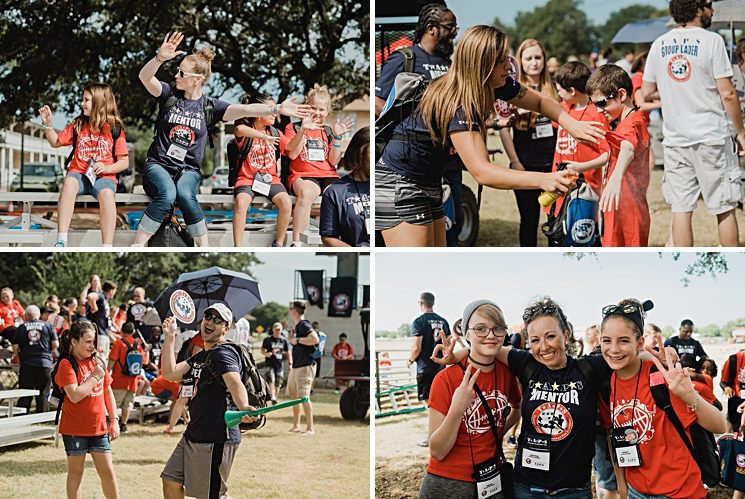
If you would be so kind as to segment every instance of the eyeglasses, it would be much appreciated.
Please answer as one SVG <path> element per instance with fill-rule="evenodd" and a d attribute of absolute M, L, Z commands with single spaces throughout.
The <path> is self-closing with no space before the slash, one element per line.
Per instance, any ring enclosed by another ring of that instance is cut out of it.
<path fill-rule="evenodd" d="M 456 25 L 448 24 L 437 23 L 439 27 L 446 29 L 448 31 L 452 34 L 457 34 L 460 28 Z"/>
<path fill-rule="evenodd" d="M 701 6 L 702 10 L 704 8 L 708 8 L 713 10 L 713 4 L 710 0 L 709 2 L 702 4 Z"/>
<path fill-rule="evenodd" d="M 183 78 L 186 76 L 192 76 L 196 77 L 199 76 L 203 76 L 203 75 L 195 73 L 190 73 L 186 72 L 179 68 L 177 71 L 177 75 L 181 78 Z"/>
<path fill-rule="evenodd" d="M 628 304 L 621 306 L 615 305 L 611 305 L 605 306 L 602 310 L 603 316 L 605 317 L 619 311 L 624 314 L 630 314 L 638 312 L 639 314 L 643 313 L 642 308 L 636 305 L 632 304 Z"/>
<path fill-rule="evenodd" d="M 204 320 L 207 321 L 211 321 L 216 325 L 220 325 L 224 323 L 225 321 L 223 318 L 218 315 L 209 313 L 205 313 L 204 316 Z"/>
<path fill-rule="evenodd" d="M 501 337 L 505 336 L 507 328 L 506 326 L 496 326 L 491 328 L 484 326 L 477 326 L 466 328 L 469 330 L 473 330 L 478 338 L 484 338 L 488 336 L 491 331 L 495 337 Z"/>
<path fill-rule="evenodd" d="M 598 101 L 592 101 L 592 102 L 597 108 L 602 109 L 606 107 L 610 100 L 614 99 L 615 97 L 612 93 L 605 98 L 605 99 Z"/>

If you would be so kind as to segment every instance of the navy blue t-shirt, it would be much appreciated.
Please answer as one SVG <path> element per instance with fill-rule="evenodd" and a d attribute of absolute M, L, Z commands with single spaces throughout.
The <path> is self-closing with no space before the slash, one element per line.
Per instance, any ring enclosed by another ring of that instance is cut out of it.
<path fill-rule="evenodd" d="M 143 320 L 144 316 L 148 309 L 146 308 L 153 307 L 153 303 L 148 301 L 149 302 L 135 303 L 128 308 L 125 321 L 134 323 L 136 329 L 141 333 L 146 342 L 150 340 L 150 332 L 153 326 L 146 325 Z"/>
<path fill-rule="evenodd" d="M 414 53 L 414 65 L 413 72 L 419 74 L 423 75 L 428 79 L 433 79 L 443 75 L 449 70 L 450 65 L 450 61 L 435 55 L 429 54 L 417 45 L 409 47 Z M 389 55 L 384 64 L 379 77 L 376 79 L 375 96 L 380 98 L 386 100 L 394 83 L 396 76 L 404 70 L 403 56 L 400 52 L 396 51 Z"/>
<path fill-rule="evenodd" d="M 262 348 L 266 350 L 273 352 L 274 356 L 266 357 L 265 360 L 266 366 L 276 369 L 282 369 L 283 367 L 284 352 L 288 352 L 289 348 L 286 340 L 282 337 L 276 338 L 269 336 L 263 339 Z"/>
<path fill-rule="evenodd" d="M 370 247 L 370 237 L 365 225 L 365 211 L 370 211 L 370 182 L 357 181 L 347 176 L 330 185 L 323 194 L 321 209 L 320 235 L 338 237 L 343 241 L 353 247 Z"/>
<path fill-rule="evenodd" d="M 695 355 L 697 357 L 706 357 L 707 355 L 700 342 L 692 338 L 685 340 L 680 339 L 677 335 L 664 341 L 664 347 L 672 346 L 680 356 L 687 354 Z"/>
<path fill-rule="evenodd" d="M 552 370 L 541 364 L 524 390 L 521 406 L 522 424 L 514 466 L 514 479 L 522 484 L 539 486 L 552 490 L 568 487 L 577 487 L 589 482 L 595 448 L 595 425 L 598 406 L 598 393 L 591 390 L 591 385 L 576 365 L 575 359 L 568 357 L 566 366 L 562 369 Z M 522 453 L 527 431 L 551 436 L 549 471 L 527 468 L 522 466 Z M 535 360 L 531 352 L 512 348 L 508 355 L 508 364 L 512 373 L 519 379 L 529 362 Z M 585 357 L 590 363 L 599 380 L 611 376 L 611 370 L 601 355 L 589 355 Z"/>
<path fill-rule="evenodd" d="M 315 351 L 315 346 L 304 345 L 297 342 L 292 349 L 293 367 L 296 368 L 307 366 L 315 364 L 315 362 L 310 355 Z M 295 337 L 299 339 L 307 337 L 310 333 L 314 332 L 313 328 L 310 322 L 306 320 L 301 320 L 295 327 Z"/>
<path fill-rule="evenodd" d="M 155 164 L 163 166 L 169 173 L 174 174 L 184 168 L 198 172 L 201 168 L 203 158 L 208 138 L 208 132 L 204 114 L 203 98 L 192 100 L 181 97 L 158 123 L 156 136 L 148 151 L 146 165 Z M 170 146 L 174 135 L 188 141 L 189 145 L 184 161 L 179 161 L 166 154 Z M 213 98 L 214 116 L 216 122 L 222 121 L 224 114 L 230 104 Z M 161 81 L 162 90 L 161 94 L 157 99 L 159 106 L 163 106 L 173 90 L 170 85 Z"/>
<path fill-rule="evenodd" d="M 93 314 L 90 310 L 90 306 L 86 303 L 86 318 L 95 324 L 96 324 L 99 335 L 108 335 L 108 332 L 110 324 L 109 320 L 110 316 L 110 306 L 108 300 L 102 291 L 98 291 L 96 303 L 97 307 L 97 311 Z"/>
<path fill-rule="evenodd" d="M 39 319 L 34 319 L 24 323 L 17 328 L 12 339 L 12 344 L 17 344 L 19 347 L 19 360 L 21 364 L 36 367 L 51 368 L 52 364 L 51 345 L 52 341 L 58 341 L 57 335 L 50 324 Z"/>
<path fill-rule="evenodd" d="M 417 374 L 436 374 L 445 367 L 434 362 L 430 358 L 437 343 L 441 343 L 441 340 L 435 340 L 435 330 L 444 331 L 445 335 L 450 336 L 450 327 L 447 320 L 437 314 L 433 313 L 424 313 L 412 322 L 412 336 L 417 337 L 421 336 L 422 340 L 420 354 L 416 360 L 417 364 Z"/>
<path fill-rule="evenodd" d="M 445 164 L 451 161 L 451 157 L 449 153 L 449 139 L 445 145 L 440 144 L 436 146 L 432 141 L 408 141 L 390 140 L 383 153 L 381 160 L 391 170 L 403 176 L 421 183 L 432 185 L 440 185 Z M 393 135 L 429 135 L 429 130 L 421 116 L 414 113 L 395 128 Z M 520 83 L 507 76 L 506 84 L 495 90 L 495 99 L 510 100 L 516 97 L 521 87 Z M 448 128 L 449 133 L 469 130 L 469 125 L 464 118 L 463 110 L 459 107 Z M 474 124 L 472 129 L 475 133 L 480 131 L 478 125 Z"/>
<path fill-rule="evenodd" d="M 225 423 L 224 416 L 226 409 L 226 395 L 230 394 L 217 379 L 208 384 L 211 374 L 204 364 L 208 353 L 205 349 L 185 360 L 192 368 L 184 375 L 183 382 L 188 383 L 191 379 L 195 380 L 194 391 L 190 404 L 190 411 L 191 419 L 184 434 L 185 438 L 191 442 L 204 443 L 239 443 L 241 439 L 239 425 L 229 430 Z M 241 360 L 234 348 L 227 345 L 222 345 L 212 349 L 212 357 L 217 373 L 221 376 L 228 372 L 234 372 L 241 373 Z M 237 410 L 237 406 L 233 403 L 231 397 L 230 410 Z"/>

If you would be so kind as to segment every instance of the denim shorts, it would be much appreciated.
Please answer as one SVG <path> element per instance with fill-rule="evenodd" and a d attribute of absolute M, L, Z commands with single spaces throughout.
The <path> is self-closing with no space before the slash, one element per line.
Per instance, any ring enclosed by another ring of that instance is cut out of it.
<path fill-rule="evenodd" d="M 628 484 L 628 499 L 671 499 L 667 496 L 661 495 L 651 495 L 639 492 L 630 485 L 632 484 Z"/>
<path fill-rule="evenodd" d="M 84 175 L 77 172 L 69 172 L 65 178 L 71 177 L 76 179 L 78 183 L 78 187 L 77 196 L 89 194 L 92 195 L 97 199 L 101 191 L 105 189 L 109 189 L 116 193 L 116 183 L 109 178 L 97 178 L 94 184 L 92 186 L 89 179 Z"/>
<path fill-rule="evenodd" d="M 577 487 L 572 487 L 559 491 L 538 490 L 532 491 L 533 487 L 514 481 L 514 499 L 521 499 L 592 499 L 593 497 L 591 481 L 586 482 L 584 485 Z"/>
<path fill-rule="evenodd" d="M 595 448 L 595 455 L 593 462 L 598 486 L 603 489 L 608 490 L 617 490 L 618 487 L 613 464 L 608 458 L 607 440 L 604 435 L 596 435 Z"/>
<path fill-rule="evenodd" d="M 111 453 L 112 451 L 110 444 L 109 435 L 105 433 L 105 435 L 90 437 L 83 437 L 62 435 L 66 453 L 67 456 L 77 456 L 95 452 L 100 453 Z"/>

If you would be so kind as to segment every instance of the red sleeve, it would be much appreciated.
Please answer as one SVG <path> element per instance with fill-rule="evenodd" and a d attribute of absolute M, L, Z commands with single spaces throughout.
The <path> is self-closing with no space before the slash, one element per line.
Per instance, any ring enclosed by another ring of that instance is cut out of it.
<path fill-rule="evenodd" d="M 725 383 L 725 385 L 729 386 L 728 383 L 730 376 L 729 372 L 730 368 L 730 358 L 728 357 L 723 366 L 721 376 L 721 381 Z"/>
<path fill-rule="evenodd" d="M 698 391 L 701 397 L 708 402 L 713 405 L 713 402 L 717 399 L 712 390 L 706 383 L 698 382 L 694 382 L 694 386 Z"/>
<path fill-rule="evenodd" d="M 118 362 L 120 360 L 121 350 L 121 341 L 117 340 L 113 344 L 108 357 L 113 360 Z"/>
<path fill-rule="evenodd" d="M 602 397 L 599 397 L 598 400 L 599 410 L 601 422 L 601 426 L 607 429 L 612 428 L 612 424 L 609 404 L 604 401 Z"/>
<path fill-rule="evenodd" d="M 112 384 L 113 379 L 111 374 L 107 371 L 105 372 L 104 383 L 104 389 Z"/>
<path fill-rule="evenodd" d="M 17 310 L 21 316 L 25 315 L 25 310 L 20 304 L 18 301 L 15 301 L 14 303 L 16 307 Z"/>
<path fill-rule="evenodd" d="M 705 383 L 712 391 L 713 393 L 714 385 L 713 380 L 711 376 L 702 373 L 701 376 L 703 376 L 705 381 Z"/>
<path fill-rule="evenodd" d="M 347 344 L 349 352 L 348 355 L 354 355 L 354 350 L 351 344 Z"/>
<path fill-rule="evenodd" d="M 73 123 L 69 123 L 63 131 L 58 134 L 58 140 L 62 146 L 67 146 L 72 144 L 74 132 L 73 134 Z"/>
<path fill-rule="evenodd" d="M 334 346 L 332 350 L 332 355 L 338 355 L 339 344 L 338 344 Z"/>
<path fill-rule="evenodd" d="M 286 126 L 284 133 L 280 132 L 280 154 L 287 155 L 286 148 L 287 145 L 292 139 L 296 134 L 294 127 L 292 123 L 291 123 Z"/>
<path fill-rule="evenodd" d="M 58 386 L 64 390 L 64 387 L 71 384 L 78 384 L 77 377 L 69 361 L 63 358 L 60 362 L 55 380 Z"/>
<path fill-rule="evenodd" d="M 118 160 L 125 156 L 128 156 L 129 154 L 127 147 L 125 132 L 122 127 L 120 135 L 116 142 L 114 146 L 114 150 Z"/>

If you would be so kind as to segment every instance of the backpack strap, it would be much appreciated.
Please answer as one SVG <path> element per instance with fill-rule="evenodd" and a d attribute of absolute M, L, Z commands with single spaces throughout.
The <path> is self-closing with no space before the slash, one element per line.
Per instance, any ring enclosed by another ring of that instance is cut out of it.
<path fill-rule="evenodd" d="M 65 169 L 67 169 L 73 158 L 76 150 L 78 135 L 78 133 L 73 123 L 73 134 L 72 149 L 70 153 L 64 163 Z"/>
<path fill-rule="evenodd" d="M 74 372 L 77 381 L 79 366 L 74 356 L 71 355 L 60 358 L 54 371 L 54 375 L 52 377 L 53 382 L 60 367 L 61 361 L 67 360 L 71 366 Z M 57 409 L 55 416 L 55 426 L 59 424 L 60 417 L 63 403 L 67 395 L 63 387 L 59 387 L 62 394 L 58 404 Z"/>
<path fill-rule="evenodd" d="M 409 47 L 401 48 L 396 51 L 401 54 L 403 58 L 403 72 L 407 72 L 410 73 L 414 72 L 415 56 L 414 51 Z"/>
<path fill-rule="evenodd" d="M 112 133 L 112 137 L 113 141 L 112 146 L 112 157 L 115 164 L 118 160 L 116 153 L 116 142 L 119 138 L 121 134 L 122 128 L 117 124 L 114 129 Z"/>
<path fill-rule="evenodd" d="M 734 385 L 737 373 L 737 354 L 732 354 L 729 358 L 729 373 L 728 386 L 734 389 Z"/>
<path fill-rule="evenodd" d="M 669 389 L 666 383 L 649 387 L 656 405 L 661 408 L 662 408 L 668 418 L 674 426 L 677 432 L 690 452 L 696 462 L 696 458 L 693 446 L 689 438 L 686 434 L 682 424 L 671 404 L 671 399 Z M 650 374 L 658 371 L 657 367 L 653 365 L 651 369 Z"/>

